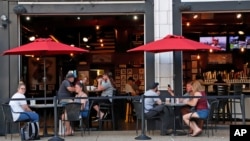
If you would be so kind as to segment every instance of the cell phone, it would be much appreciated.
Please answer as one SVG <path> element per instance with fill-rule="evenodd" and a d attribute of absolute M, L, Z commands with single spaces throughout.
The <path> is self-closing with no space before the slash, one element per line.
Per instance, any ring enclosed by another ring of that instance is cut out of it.
<path fill-rule="evenodd" d="M 171 88 L 170 84 L 168 84 L 168 88 Z"/>

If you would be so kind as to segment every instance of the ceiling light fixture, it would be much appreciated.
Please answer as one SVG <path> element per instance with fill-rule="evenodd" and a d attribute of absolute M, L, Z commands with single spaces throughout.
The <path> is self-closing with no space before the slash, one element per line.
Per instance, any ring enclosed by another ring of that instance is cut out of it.
<path fill-rule="evenodd" d="M 200 59 L 200 55 L 198 53 L 197 58 L 198 61 Z"/>
<path fill-rule="evenodd" d="M 87 37 L 83 37 L 83 42 L 88 42 L 88 38 Z"/>
<path fill-rule="evenodd" d="M 100 28 L 100 26 L 98 25 L 96 25 L 96 30 L 99 30 Z"/>
<path fill-rule="evenodd" d="M 186 22 L 186 26 L 189 27 L 190 26 L 190 22 Z"/>
<path fill-rule="evenodd" d="M 236 13 L 236 18 L 239 19 L 243 16 L 241 15 L 243 14 L 239 13 L 237 15 Z"/>
<path fill-rule="evenodd" d="M 212 53 L 213 51 L 213 49 L 209 49 L 209 52 Z"/>
<path fill-rule="evenodd" d="M 245 34 L 244 31 L 240 30 L 238 32 L 239 35 L 244 35 Z"/>
<path fill-rule="evenodd" d="M 244 47 L 241 47 L 240 50 L 242 52 L 246 51 L 245 50 Z"/>
<path fill-rule="evenodd" d="M 198 14 L 194 14 L 193 17 L 193 19 L 197 19 L 198 18 Z"/>
<path fill-rule="evenodd" d="M 29 39 L 29 41 L 34 41 L 36 39 L 35 36 L 30 36 Z"/>
<path fill-rule="evenodd" d="M 138 16 L 134 15 L 136 16 L 133 16 L 133 19 L 136 20 L 138 19 Z"/>
<path fill-rule="evenodd" d="M 30 21 L 31 18 L 28 16 L 26 18 L 27 21 Z"/>

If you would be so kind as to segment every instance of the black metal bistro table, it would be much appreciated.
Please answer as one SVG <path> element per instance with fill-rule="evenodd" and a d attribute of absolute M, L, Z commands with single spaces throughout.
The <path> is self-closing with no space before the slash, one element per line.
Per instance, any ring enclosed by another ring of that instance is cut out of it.
<path fill-rule="evenodd" d="M 184 103 L 165 103 L 165 105 L 172 108 L 173 109 L 174 117 L 174 118 L 173 133 L 171 134 L 176 135 L 186 135 L 186 132 L 184 130 L 182 124 L 181 126 L 181 122 L 180 119 L 181 121 L 180 115 L 176 115 L 176 109 L 177 107 L 181 107 L 187 105 Z M 176 125 L 176 120 L 178 117 L 179 122 L 178 122 L 182 128 L 183 132 L 177 132 Z"/>
<path fill-rule="evenodd" d="M 47 110 L 50 109 L 54 108 L 54 104 L 33 104 L 35 105 L 30 105 L 29 104 L 30 108 L 37 109 L 42 109 L 43 111 L 44 120 L 43 131 L 43 135 L 41 136 L 46 137 L 51 136 L 53 135 L 49 135 L 47 129 L 47 120 L 46 122 L 47 118 Z M 59 104 L 56 106 L 60 108 L 63 106 Z M 56 128 L 58 127 L 53 127 Z"/>

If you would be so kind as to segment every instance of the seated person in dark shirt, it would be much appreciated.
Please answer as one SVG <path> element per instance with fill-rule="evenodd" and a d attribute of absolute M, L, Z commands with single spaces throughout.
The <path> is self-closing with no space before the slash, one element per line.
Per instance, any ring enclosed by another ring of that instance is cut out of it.
<path fill-rule="evenodd" d="M 220 73 L 219 75 L 218 73 L 217 77 L 217 81 L 213 82 L 216 83 L 226 83 L 223 79 Z M 213 89 L 216 94 L 217 91 L 217 85 L 213 85 Z"/>

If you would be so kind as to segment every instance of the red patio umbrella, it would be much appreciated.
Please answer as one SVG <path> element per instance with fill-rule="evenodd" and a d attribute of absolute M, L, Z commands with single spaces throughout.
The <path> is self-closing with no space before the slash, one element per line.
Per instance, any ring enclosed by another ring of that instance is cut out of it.
<path fill-rule="evenodd" d="M 77 53 L 81 53 L 88 52 L 88 50 L 83 49 L 75 47 L 58 42 L 53 41 L 51 38 L 41 38 L 37 39 L 33 42 L 14 48 L 11 49 L 3 52 L 3 55 L 33 55 L 42 56 L 55 55 L 64 54 Z"/>
<path fill-rule="evenodd" d="M 44 63 L 44 96 L 46 100 L 46 63 L 45 58 L 46 56 L 63 54 L 67 54 L 74 53 L 74 54 L 79 53 L 77 54 L 87 52 L 89 51 L 87 50 L 75 47 L 61 43 L 53 41 L 51 38 L 41 38 L 37 39 L 33 42 L 14 48 L 7 50 L 3 52 L 3 55 L 34 55 L 43 57 Z M 45 99 L 45 103 L 46 105 L 46 101 Z"/>
<path fill-rule="evenodd" d="M 220 50 L 219 48 L 208 45 L 195 41 L 188 39 L 182 36 L 172 35 L 168 35 L 162 39 L 155 41 L 149 43 L 129 50 L 126 52 L 138 51 L 142 51 L 155 52 L 155 53 L 159 52 L 176 51 L 194 50 Z"/>

